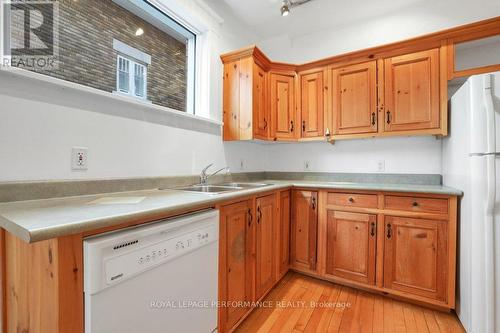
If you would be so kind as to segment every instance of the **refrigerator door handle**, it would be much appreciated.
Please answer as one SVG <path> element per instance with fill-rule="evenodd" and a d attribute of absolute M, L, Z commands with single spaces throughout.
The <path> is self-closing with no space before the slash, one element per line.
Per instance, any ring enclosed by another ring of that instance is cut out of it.
<path fill-rule="evenodd" d="M 500 152 L 490 152 L 486 153 L 470 153 L 469 155 L 470 157 L 479 156 L 479 157 L 486 156 L 491 156 L 491 155 L 496 157 L 500 157 Z"/>
<path fill-rule="evenodd" d="M 485 242 L 484 246 L 485 256 L 485 272 L 486 300 L 486 332 L 494 332 L 496 324 L 495 311 L 495 269 L 494 246 L 495 240 L 494 227 L 496 184 L 496 153 L 486 153 L 485 157 L 487 161 L 487 194 L 485 206 L 486 219 L 484 229 L 485 235 Z M 487 152 L 496 152 L 495 114 L 491 88 L 491 75 L 483 75 L 484 85 L 483 99 L 486 115 Z"/>

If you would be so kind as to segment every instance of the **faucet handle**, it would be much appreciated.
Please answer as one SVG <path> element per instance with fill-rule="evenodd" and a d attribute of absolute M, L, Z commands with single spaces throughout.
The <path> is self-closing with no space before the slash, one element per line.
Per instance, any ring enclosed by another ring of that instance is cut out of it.
<path fill-rule="evenodd" d="M 200 173 L 205 174 L 208 169 L 214 164 L 212 163 L 208 165 L 202 170 L 202 172 Z"/>

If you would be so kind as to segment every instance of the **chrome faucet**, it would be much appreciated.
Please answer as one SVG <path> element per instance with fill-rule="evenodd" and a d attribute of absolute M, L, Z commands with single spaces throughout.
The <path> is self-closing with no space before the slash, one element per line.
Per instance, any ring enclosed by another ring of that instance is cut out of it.
<path fill-rule="evenodd" d="M 228 167 L 224 167 L 208 175 L 207 172 L 207 170 L 214 164 L 210 164 L 204 168 L 201 172 L 200 177 L 200 184 L 203 185 L 207 185 L 208 183 L 208 179 L 211 177 L 224 170 L 229 171 L 229 169 Z"/>

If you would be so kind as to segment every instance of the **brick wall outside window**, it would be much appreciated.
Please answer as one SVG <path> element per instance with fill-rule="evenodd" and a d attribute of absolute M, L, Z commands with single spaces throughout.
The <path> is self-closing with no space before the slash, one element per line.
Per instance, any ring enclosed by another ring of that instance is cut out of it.
<path fill-rule="evenodd" d="M 152 103 L 182 111 L 186 111 L 187 63 L 187 48 L 185 43 L 181 42 L 114 3 L 110 0 L 60 0 L 59 5 L 59 32 L 58 69 L 49 71 L 45 70 L 40 73 L 113 93 L 116 89 L 116 77 L 117 53 L 113 48 L 113 39 L 116 39 L 151 56 L 151 63 L 148 67 L 147 97 Z M 134 36 L 138 27 L 144 29 L 144 34 L 140 36 Z"/>

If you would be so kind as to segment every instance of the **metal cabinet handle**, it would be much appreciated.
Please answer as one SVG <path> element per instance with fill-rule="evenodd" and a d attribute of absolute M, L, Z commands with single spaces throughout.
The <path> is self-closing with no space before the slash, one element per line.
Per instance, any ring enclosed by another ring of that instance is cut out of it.
<path fill-rule="evenodd" d="M 375 236 L 375 222 L 372 222 L 371 225 L 371 229 L 370 234 L 372 237 Z"/>
<path fill-rule="evenodd" d="M 253 218 L 251 211 L 251 209 L 248 209 L 247 213 L 248 219 L 248 225 L 250 228 Z"/>
<path fill-rule="evenodd" d="M 371 115 L 372 117 L 372 121 L 371 123 L 373 127 L 376 123 L 376 113 L 374 112 L 373 111 Z"/>
<path fill-rule="evenodd" d="M 350 203 L 354 203 L 354 201 L 355 201 L 353 197 L 349 197 L 348 200 Z"/>
<path fill-rule="evenodd" d="M 412 204 L 413 207 L 418 207 L 419 205 L 420 204 L 416 201 L 415 200 Z"/>
<path fill-rule="evenodd" d="M 291 129 L 290 127 L 290 132 L 293 132 L 294 130 L 294 122 L 292 121 L 290 121 Z"/>
<path fill-rule="evenodd" d="M 387 124 L 390 124 L 391 122 L 391 115 L 390 111 L 388 111 L 386 112 L 387 116 Z"/>
<path fill-rule="evenodd" d="M 387 235 L 386 235 L 389 240 L 392 236 L 392 226 L 391 224 L 387 224 Z"/>
<path fill-rule="evenodd" d="M 306 123 L 304 119 L 302 122 L 302 131 L 305 132 L 306 130 Z"/>
<path fill-rule="evenodd" d="M 314 197 L 312 197 L 312 209 L 315 210 L 316 208 L 316 198 Z"/>
<path fill-rule="evenodd" d="M 257 206 L 257 222 L 259 225 L 262 217 L 262 214 L 260 206 Z"/>
<path fill-rule="evenodd" d="M 264 125 L 263 129 L 265 130 L 267 128 L 268 124 L 267 120 L 265 118 L 263 119 L 264 121 Z"/>

